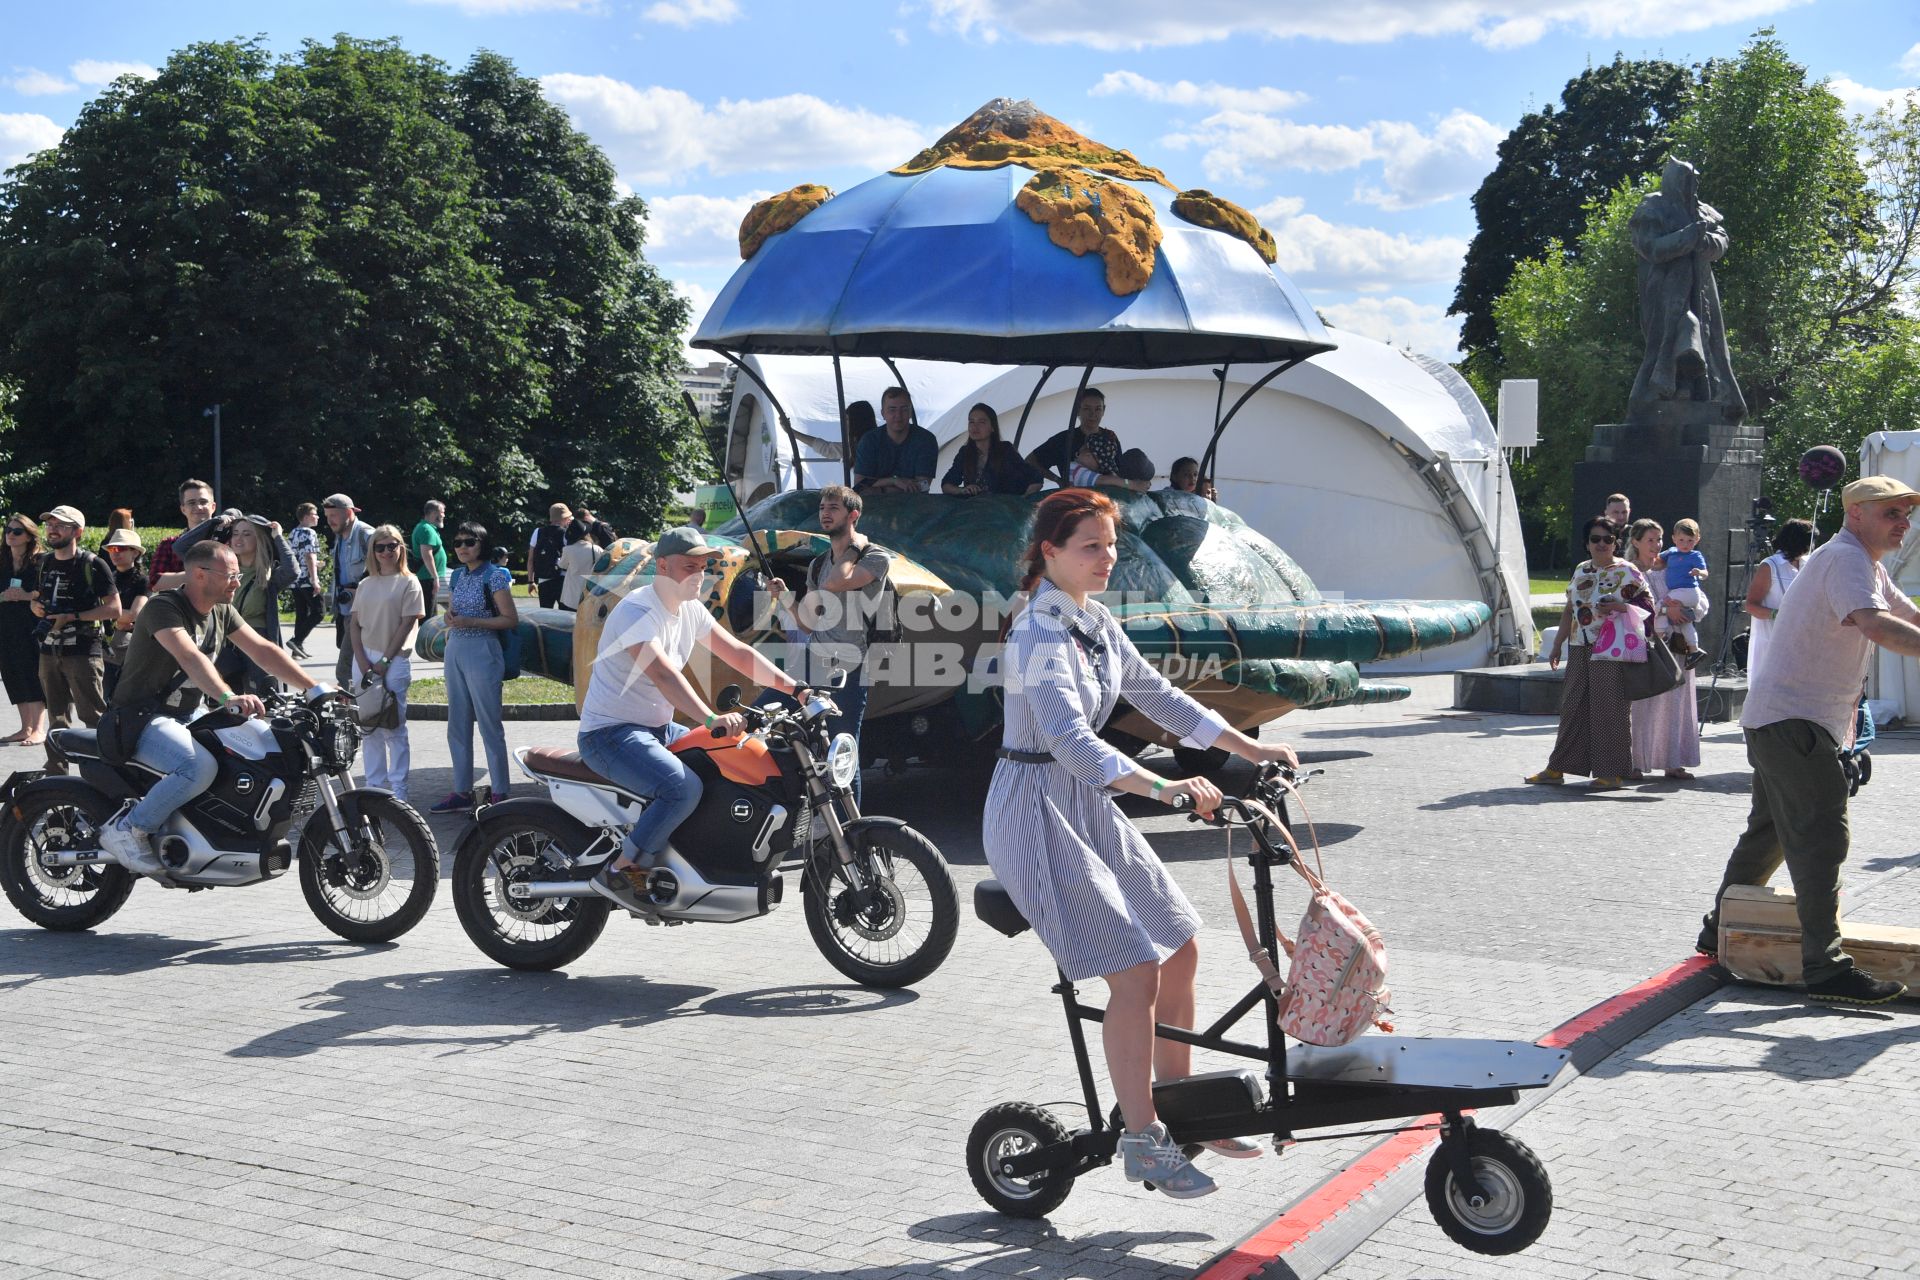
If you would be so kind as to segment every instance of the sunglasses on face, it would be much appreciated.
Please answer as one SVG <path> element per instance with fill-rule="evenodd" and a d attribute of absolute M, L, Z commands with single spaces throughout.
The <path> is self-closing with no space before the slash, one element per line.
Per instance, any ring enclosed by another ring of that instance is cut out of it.
<path fill-rule="evenodd" d="M 238 583 L 242 581 L 242 574 L 236 571 L 224 573 L 225 580 L 231 583 Z M 222 570 L 201 566 L 193 566 L 199 571 L 217 577 L 222 576 Z"/>
<path fill-rule="evenodd" d="M 373 546 L 373 551 L 377 554 L 383 554 L 395 552 L 399 550 L 398 544 L 392 543 L 378 543 Z"/>
<path fill-rule="evenodd" d="M 7 526 L 4 531 L 7 536 L 25 536 L 28 531 L 25 528 L 16 526 Z"/>
<path fill-rule="evenodd" d="M 452 545 L 456 547 L 470 547 L 479 545 L 479 540 L 471 537 L 457 538 L 452 540 Z"/>
<path fill-rule="evenodd" d="M 1587 540 L 1589 545 L 1606 544 L 1614 544 L 1618 541 L 1613 535 L 1591 535 Z"/>

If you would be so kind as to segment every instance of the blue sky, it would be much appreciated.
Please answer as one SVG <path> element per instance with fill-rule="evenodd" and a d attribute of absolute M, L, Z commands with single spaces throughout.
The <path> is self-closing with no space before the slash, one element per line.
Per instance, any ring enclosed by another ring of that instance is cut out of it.
<path fill-rule="evenodd" d="M 1689 61 L 1734 54 L 1757 27 L 1774 25 L 1794 56 L 1861 111 L 1920 81 L 1920 7 L 1911 0 L 1254 0 L 812 0 L 362 0 L 358 3 L 96 0 L 57 5 L 0 0 L 0 166 L 55 141 L 87 99 L 118 72 L 148 70 L 191 41 L 263 34 L 277 52 L 337 33 L 389 37 L 458 65 L 483 46 L 512 57 L 611 155 L 624 182 L 651 203 L 650 256 L 702 309 L 738 263 L 734 233 L 753 198 L 811 180 L 841 191 L 910 155 L 992 96 L 1025 97 L 1100 141 L 1130 149 L 1186 186 L 1205 185 L 1259 213 L 1281 243 L 1282 265 L 1335 324 L 1451 358 L 1458 327 L 1443 316 L 1474 221 L 1469 199 L 1509 128 L 1586 66 L 1621 53 Z"/>

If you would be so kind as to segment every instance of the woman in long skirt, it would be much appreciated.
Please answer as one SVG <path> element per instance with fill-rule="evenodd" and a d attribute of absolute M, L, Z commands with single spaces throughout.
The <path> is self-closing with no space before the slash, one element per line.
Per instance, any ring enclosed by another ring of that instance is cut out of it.
<path fill-rule="evenodd" d="M 1146 662 L 1094 594 L 1105 589 L 1117 557 L 1118 508 L 1102 493 L 1067 488 L 1041 501 L 1023 561 L 1027 606 L 1009 632 L 1002 668 L 1006 684 L 1003 744 L 985 808 L 984 849 L 992 870 L 1071 982 L 1100 976 L 1110 989 L 1102 1042 L 1126 1129 L 1119 1143 L 1127 1177 L 1184 1200 L 1213 1191 L 1214 1182 L 1190 1164 L 1155 1115 L 1151 1082 L 1191 1075 L 1191 1047 L 1154 1038 L 1154 1022 L 1193 1026 L 1199 917 L 1156 854 L 1114 803 L 1115 790 L 1172 803 L 1183 795 L 1203 814 L 1214 810 L 1221 793 L 1205 778 L 1166 781 L 1127 757 L 1097 736 L 1120 698 L 1191 746 L 1218 746 L 1253 762 L 1297 763 L 1286 745 L 1258 743 L 1176 689 Z M 1260 1147 L 1242 1138 L 1204 1144 L 1211 1152 L 1236 1157 L 1258 1156 Z"/>
<path fill-rule="evenodd" d="M 1557 740 L 1546 768 L 1525 779 L 1532 785 L 1561 785 L 1569 773 L 1591 777 L 1590 791 L 1619 790 L 1632 766 L 1629 702 L 1622 692 L 1620 663 L 1590 661 L 1591 648 L 1610 618 L 1620 614 L 1642 619 L 1651 606 L 1645 578 L 1629 563 L 1614 554 L 1625 532 L 1601 516 L 1587 520 L 1582 534 L 1591 558 L 1574 569 L 1561 624 L 1548 660 L 1557 668 L 1564 646 L 1568 656 Z"/>
<path fill-rule="evenodd" d="M 1660 769 L 1669 780 L 1690 781 L 1695 777 L 1687 767 L 1701 764 L 1694 671 L 1684 668 L 1681 683 L 1665 693 L 1631 703 L 1631 731 L 1633 774 L 1640 775 Z M 1630 558 L 1649 582 L 1656 612 L 1665 607 L 1667 592 L 1664 573 L 1655 572 L 1653 566 L 1661 553 L 1664 531 L 1658 522 L 1645 518 L 1634 522 L 1629 531 Z M 1699 647 L 1698 630 L 1693 622 L 1678 625 L 1690 647 Z"/>

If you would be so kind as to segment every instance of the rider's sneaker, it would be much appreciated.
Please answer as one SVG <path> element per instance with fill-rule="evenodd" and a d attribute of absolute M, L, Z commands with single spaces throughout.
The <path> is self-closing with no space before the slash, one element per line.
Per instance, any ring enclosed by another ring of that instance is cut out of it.
<path fill-rule="evenodd" d="M 1231 1137 L 1199 1143 L 1200 1148 L 1210 1153 L 1233 1159 L 1248 1159 L 1261 1157 L 1264 1152 L 1264 1145 L 1247 1137 Z"/>
<path fill-rule="evenodd" d="M 1809 999 L 1825 1002 L 1858 1005 L 1877 1005 L 1894 1000 L 1907 993 L 1906 984 L 1897 981 L 1877 979 L 1854 966 L 1849 966 L 1831 978 L 1806 986 Z"/>
<path fill-rule="evenodd" d="M 1183 1152 L 1172 1141 L 1165 1125 L 1157 1121 L 1141 1131 L 1123 1133 L 1118 1144 L 1125 1176 L 1129 1181 L 1144 1182 L 1172 1198 L 1185 1200 L 1204 1196 L 1217 1190 L 1216 1182 L 1195 1167 Z"/>
<path fill-rule="evenodd" d="M 609 865 L 600 870 L 589 882 L 590 887 L 597 893 L 624 909 L 648 916 L 656 914 L 654 906 L 647 898 L 644 891 L 645 869 L 637 867 L 617 869 Z M 641 883 L 635 884 L 635 878 L 630 872 L 637 873 Z"/>
<path fill-rule="evenodd" d="M 430 813 L 447 813 L 472 812 L 475 807 L 475 799 L 473 793 L 451 792 L 441 801 L 430 807 Z"/>
<path fill-rule="evenodd" d="M 150 834 L 129 826 L 124 812 L 98 830 L 99 844 L 102 851 L 128 870 L 142 875 L 158 877 L 164 874 L 164 866 L 152 846 Z"/>

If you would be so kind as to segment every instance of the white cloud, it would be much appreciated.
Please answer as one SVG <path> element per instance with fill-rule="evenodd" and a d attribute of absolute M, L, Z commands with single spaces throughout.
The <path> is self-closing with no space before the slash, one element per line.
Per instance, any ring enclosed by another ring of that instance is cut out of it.
<path fill-rule="evenodd" d="M 1447 316 L 1443 305 L 1421 303 L 1398 295 L 1383 297 L 1363 297 L 1347 303 L 1323 304 L 1318 309 L 1333 326 L 1447 361 L 1458 360 L 1459 318 Z"/>
<path fill-rule="evenodd" d="M 0 169 L 8 168 L 24 162 L 30 154 L 56 145 L 63 135 L 63 128 L 46 116 L 30 113 L 0 113 Z"/>
<path fill-rule="evenodd" d="M 889 30 L 891 36 L 897 45 L 906 46 L 910 44 L 910 35 L 906 29 L 892 26 Z"/>
<path fill-rule="evenodd" d="M 541 78 L 546 95 L 567 108 L 578 125 L 606 150 L 623 176 L 641 187 L 679 181 L 698 168 L 714 174 L 896 165 L 914 155 L 931 135 L 916 123 L 799 94 L 760 100 L 724 100 L 709 107 L 680 90 L 656 86 L 640 87 L 609 77 L 563 73 Z"/>
<path fill-rule="evenodd" d="M 739 260 L 738 234 L 741 221 L 754 203 L 773 193 L 762 190 L 735 196 L 688 194 L 648 198 L 648 260 L 679 266 L 735 266 Z"/>
<path fill-rule="evenodd" d="M 1446 199 L 1473 190 L 1496 163 L 1498 146 L 1507 131 L 1475 115 L 1457 109 L 1439 122 L 1430 135 L 1409 123 L 1377 122 L 1371 127 L 1383 166 L 1381 187 L 1362 186 L 1355 194 L 1360 200 L 1389 209 L 1406 209 Z"/>
<path fill-rule="evenodd" d="M 1870 115 L 1889 105 L 1902 110 L 1905 101 L 1920 90 L 1913 87 L 1878 89 L 1861 84 L 1846 76 L 1835 76 L 1827 82 L 1828 89 L 1839 99 L 1850 114 Z"/>
<path fill-rule="evenodd" d="M 1897 64 L 1898 69 L 1906 74 L 1920 76 L 1920 43 L 1916 43 L 1906 51 Z"/>
<path fill-rule="evenodd" d="M 1162 0 L 928 0 L 935 27 L 990 42 L 1009 35 L 1044 44 L 1077 44 L 1103 50 L 1128 50 L 1219 42 L 1235 36 L 1323 39 L 1343 43 L 1382 43 L 1410 36 L 1469 35 L 1492 48 L 1526 45 L 1555 29 L 1570 29 L 1592 37 L 1652 37 L 1748 21 L 1812 2 L 1808 0 L 1694 0 L 1684 5 L 1665 0 L 1346 0 L 1340 4 L 1248 3 L 1244 0 L 1187 0 L 1171 5 Z"/>
<path fill-rule="evenodd" d="M 598 9 L 600 0 L 408 0 L 414 4 L 457 8 L 467 16 L 508 16 L 544 12 L 583 12 Z"/>
<path fill-rule="evenodd" d="M 1409 286 L 1453 282 L 1458 276 L 1467 246 L 1466 240 L 1452 237 L 1412 237 L 1371 227 L 1331 223 L 1313 214 L 1275 215 L 1261 214 L 1275 239 L 1279 254 L 1277 266 L 1304 287 L 1315 290 L 1358 291 L 1405 288 Z"/>
<path fill-rule="evenodd" d="M 1296 197 L 1277 197 L 1251 210 L 1255 217 L 1264 222 L 1289 218 L 1301 212 L 1305 204 L 1304 198 Z"/>
<path fill-rule="evenodd" d="M 124 75 L 133 75 L 145 79 L 153 79 L 159 72 L 149 64 L 127 61 L 79 60 L 70 65 L 69 74 L 82 85 L 93 86 L 105 86 Z"/>
<path fill-rule="evenodd" d="M 1354 196 L 1364 202 L 1396 210 L 1416 207 L 1470 192 L 1493 166 L 1504 129 L 1475 115 L 1458 109 L 1439 121 L 1429 133 L 1409 122 L 1377 121 L 1361 126 L 1306 124 L 1258 113 L 1225 110 L 1209 117 L 1189 132 L 1171 135 L 1162 141 L 1170 147 L 1205 147 L 1202 165 L 1210 179 L 1246 179 L 1263 171 L 1291 169 L 1331 172 L 1377 162 L 1381 165 L 1381 183 L 1361 183 Z"/>
<path fill-rule="evenodd" d="M 1089 92 L 1091 96 L 1128 95 L 1166 104 L 1259 112 L 1285 110 L 1305 102 L 1307 94 L 1273 87 L 1243 89 L 1210 82 L 1203 85 L 1184 80 L 1169 83 L 1151 80 L 1130 70 L 1107 72 Z"/>
<path fill-rule="evenodd" d="M 659 0 L 644 11 L 643 16 L 646 20 L 688 28 L 701 22 L 731 23 L 741 15 L 738 0 Z"/>
<path fill-rule="evenodd" d="M 75 84 L 56 75 L 36 68 L 17 68 L 18 74 L 6 81 L 7 86 L 16 92 L 26 96 L 40 96 L 71 92 L 77 88 Z"/>
<path fill-rule="evenodd" d="M 697 369 L 718 358 L 712 352 L 697 350 L 684 344 L 698 331 L 701 322 L 717 295 L 714 291 L 694 282 L 670 278 L 670 283 L 676 292 L 688 301 L 690 306 L 690 317 L 688 327 L 683 335 L 683 354 L 689 364 Z"/>

